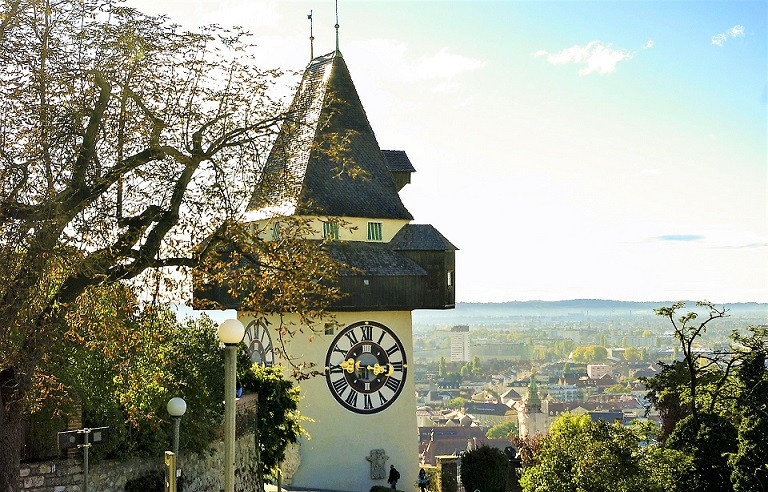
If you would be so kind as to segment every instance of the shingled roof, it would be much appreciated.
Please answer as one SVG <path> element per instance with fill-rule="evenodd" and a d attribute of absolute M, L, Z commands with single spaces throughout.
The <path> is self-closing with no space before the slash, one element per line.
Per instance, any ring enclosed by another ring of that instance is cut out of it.
<path fill-rule="evenodd" d="M 391 172 L 415 172 L 415 169 L 412 164 L 405 151 L 399 150 L 382 150 L 382 153 Z"/>
<path fill-rule="evenodd" d="M 397 251 L 456 251 L 458 249 L 438 231 L 432 225 L 426 224 L 407 224 L 401 228 L 389 243 L 390 247 Z"/>
<path fill-rule="evenodd" d="M 372 130 L 341 53 L 337 52 L 314 58 L 307 67 L 284 124 L 269 155 L 265 172 L 249 204 L 249 215 L 252 220 L 277 215 L 319 215 L 412 220 L 412 216 L 401 202 L 389 167 Z M 333 143 L 347 142 L 340 147 Z"/>
<path fill-rule="evenodd" d="M 390 249 L 386 243 L 372 243 L 356 241 L 332 241 L 325 246 L 332 257 L 336 260 L 360 271 L 356 273 L 349 270 L 342 271 L 343 276 L 365 275 L 382 276 L 427 276 L 425 269 L 412 260 Z"/>

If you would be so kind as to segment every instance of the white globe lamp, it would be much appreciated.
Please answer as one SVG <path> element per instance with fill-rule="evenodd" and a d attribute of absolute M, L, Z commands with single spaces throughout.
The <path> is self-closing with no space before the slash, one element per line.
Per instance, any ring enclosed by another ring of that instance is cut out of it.
<path fill-rule="evenodd" d="M 221 323 L 218 327 L 217 333 L 220 340 L 226 345 L 239 344 L 242 340 L 245 333 L 245 328 L 239 320 L 235 319 L 228 319 Z"/>

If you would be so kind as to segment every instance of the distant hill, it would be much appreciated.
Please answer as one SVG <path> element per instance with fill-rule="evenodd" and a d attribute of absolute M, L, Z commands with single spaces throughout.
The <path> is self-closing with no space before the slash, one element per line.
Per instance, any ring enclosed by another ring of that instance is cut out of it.
<path fill-rule="evenodd" d="M 452 310 L 418 310 L 413 313 L 414 324 L 423 325 L 497 323 L 528 318 L 548 318 L 566 321 L 581 321 L 592 318 L 621 317 L 654 317 L 654 309 L 673 304 L 673 301 L 645 302 L 637 302 L 591 299 L 576 299 L 557 301 L 513 301 L 498 303 L 457 303 L 456 308 Z M 732 316 L 746 316 L 763 317 L 768 324 L 768 304 L 750 302 L 746 303 L 729 303 L 724 305 Z M 686 308 L 694 311 L 695 301 L 686 301 Z"/>

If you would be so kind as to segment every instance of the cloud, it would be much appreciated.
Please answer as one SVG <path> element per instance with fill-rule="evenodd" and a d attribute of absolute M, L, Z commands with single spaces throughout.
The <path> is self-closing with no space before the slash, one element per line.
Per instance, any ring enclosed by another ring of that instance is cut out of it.
<path fill-rule="evenodd" d="M 703 240 L 704 236 L 700 235 L 688 234 L 670 234 L 666 235 L 657 236 L 655 239 L 662 241 L 690 242 Z"/>
<path fill-rule="evenodd" d="M 420 79 L 438 78 L 443 79 L 451 79 L 462 73 L 477 70 L 485 67 L 487 62 L 454 53 L 448 52 L 447 48 L 443 48 L 435 54 L 421 57 L 412 67 L 412 71 L 411 76 Z"/>
<path fill-rule="evenodd" d="M 454 94 L 460 92 L 463 87 L 462 76 L 468 73 L 480 70 L 487 66 L 487 61 L 460 54 L 445 47 L 428 53 L 415 54 L 406 42 L 388 39 L 378 38 L 348 42 L 344 49 L 345 59 L 354 60 L 355 76 L 361 80 L 365 77 L 370 77 L 376 85 L 383 88 L 392 84 L 422 84 L 422 90 L 443 94 Z"/>
<path fill-rule="evenodd" d="M 631 59 L 635 54 L 635 52 L 613 48 L 610 44 L 604 44 L 598 41 L 593 41 L 584 46 L 575 45 L 569 48 L 564 49 L 556 53 L 549 53 L 544 50 L 539 50 L 532 54 L 533 57 L 545 57 L 548 62 L 554 65 L 574 64 L 585 66 L 578 71 L 579 75 L 587 75 L 591 73 L 597 73 L 604 74 L 614 72 L 618 63 L 622 61 Z M 650 49 L 653 45 L 653 41 L 649 40 L 645 47 Z"/>
<path fill-rule="evenodd" d="M 745 33 L 745 28 L 741 25 L 736 25 L 722 33 L 717 34 L 712 37 L 711 44 L 721 47 L 729 38 L 744 37 Z"/>

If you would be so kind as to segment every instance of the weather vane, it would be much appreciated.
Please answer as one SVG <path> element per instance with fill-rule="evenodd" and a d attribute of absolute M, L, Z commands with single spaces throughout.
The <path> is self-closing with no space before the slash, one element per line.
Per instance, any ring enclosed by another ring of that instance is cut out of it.
<path fill-rule="evenodd" d="M 310 12 L 307 17 L 310 22 L 310 38 L 309 36 L 310 42 L 310 60 L 314 59 L 313 50 L 313 44 L 314 40 L 313 31 L 313 19 L 312 10 L 310 10 Z"/>
<path fill-rule="evenodd" d="M 336 36 L 336 50 L 338 53 L 339 49 L 339 31 L 338 10 L 338 0 L 336 0 L 335 4 L 336 8 L 336 22 L 335 26 Z"/>

